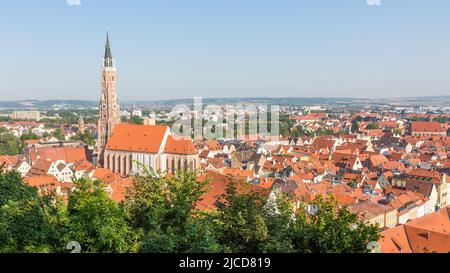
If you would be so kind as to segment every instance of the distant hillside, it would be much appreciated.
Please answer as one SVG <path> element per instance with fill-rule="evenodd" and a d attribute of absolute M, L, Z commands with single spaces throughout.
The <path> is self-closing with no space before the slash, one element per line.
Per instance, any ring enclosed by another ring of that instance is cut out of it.
<path fill-rule="evenodd" d="M 0 109 L 6 109 L 29 110 L 39 110 L 59 108 L 90 108 L 98 106 L 98 102 L 91 101 L 75 100 L 45 100 L 41 101 L 35 100 L 31 100 L 29 101 L 10 101 L 4 102 L 0 101 Z"/>
<path fill-rule="evenodd" d="M 203 105 L 213 104 L 217 104 L 221 105 L 225 104 L 248 103 L 287 105 L 318 105 L 349 104 L 353 105 L 370 104 L 387 104 L 410 105 L 434 105 L 439 106 L 444 105 L 448 106 L 450 103 L 450 96 L 437 96 L 433 97 L 414 97 L 381 99 L 359 98 L 315 98 L 311 97 L 307 98 L 267 98 L 263 97 L 259 98 L 203 98 Z M 0 101 L 0 109 L 34 110 L 42 110 L 60 108 L 71 108 L 73 109 L 98 107 L 98 101 L 72 100 L 30 100 L 28 101 Z M 177 100 L 139 101 L 123 101 L 120 103 L 124 106 L 136 105 L 149 106 L 172 106 L 180 104 L 185 104 L 189 105 L 193 104 L 193 99 L 179 99 Z"/>

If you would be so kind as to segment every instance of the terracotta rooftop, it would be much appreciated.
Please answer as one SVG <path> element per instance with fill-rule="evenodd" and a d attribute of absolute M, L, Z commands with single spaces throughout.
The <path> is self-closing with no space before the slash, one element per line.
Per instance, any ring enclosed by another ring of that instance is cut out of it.
<path fill-rule="evenodd" d="M 195 155 L 197 154 L 197 150 L 192 140 L 188 139 L 180 139 L 173 136 L 168 136 L 165 147 L 164 153 L 172 154 L 187 155 Z"/>
<path fill-rule="evenodd" d="M 450 210 L 449 206 L 438 212 L 416 219 L 404 225 L 401 225 L 391 229 L 381 232 L 382 237 L 379 242 L 383 253 L 434 253 L 450 253 L 450 218 L 449 216 Z"/>
<path fill-rule="evenodd" d="M 127 151 L 134 152 L 151 153 L 155 154 L 159 153 L 165 135 L 169 128 L 166 126 L 154 126 L 138 125 L 124 124 L 120 124 L 115 127 L 112 136 L 106 145 L 106 149 L 110 150 Z"/>
<path fill-rule="evenodd" d="M 412 122 L 411 124 L 412 132 L 429 132 L 429 133 L 433 132 L 437 132 L 441 133 L 446 131 L 445 130 L 439 122 Z"/>

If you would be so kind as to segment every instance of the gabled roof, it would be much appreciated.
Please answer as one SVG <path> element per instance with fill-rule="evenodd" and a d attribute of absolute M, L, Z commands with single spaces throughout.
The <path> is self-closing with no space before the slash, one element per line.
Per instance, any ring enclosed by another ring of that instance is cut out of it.
<path fill-rule="evenodd" d="M 53 162 L 48 160 L 38 159 L 33 165 L 30 171 L 30 174 L 37 175 L 47 175 L 47 174 L 53 163 Z"/>
<path fill-rule="evenodd" d="M 328 137 L 318 137 L 313 141 L 312 146 L 316 147 L 321 149 L 326 148 L 330 149 L 335 145 L 336 141 Z"/>
<path fill-rule="evenodd" d="M 55 161 L 62 160 L 69 164 L 69 163 L 73 163 L 82 160 L 87 160 L 87 150 L 83 147 L 40 147 L 38 148 L 34 147 L 30 149 L 29 154 L 31 161 L 34 162 L 39 159 Z"/>
<path fill-rule="evenodd" d="M 38 187 L 47 186 L 51 187 L 52 186 L 56 186 L 58 183 L 57 179 L 53 176 L 49 175 L 35 175 L 33 176 L 29 176 L 25 177 L 24 181 L 29 185 L 33 187 Z"/>
<path fill-rule="evenodd" d="M 430 197 L 434 187 L 434 184 L 415 180 L 408 180 L 404 181 L 406 182 L 405 188 L 410 191 L 415 192 L 421 193 L 423 195 L 428 198 Z"/>
<path fill-rule="evenodd" d="M 433 132 L 437 132 L 441 133 L 446 131 L 445 130 L 439 122 L 412 122 L 411 124 L 412 132 L 429 132 L 429 133 Z"/>
<path fill-rule="evenodd" d="M 440 173 L 436 171 L 430 171 L 423 169 L 419 168 L 408 171 L 405 175 L 402 176 L 407 180 L 414 180 L 427 182 L 435 184 L 439 184 L 442 183 L 442 177 Z"/>
<path fill-rule="evenodd" d="M 411 249 L 404 225 L 401 225 L 394 228 L 388 229 L 381 233 L 381 238 L 379 242 L 381 249 L 381 253 L 412 253 L 412 249 Z"/>
<path fill-rule="evenodd" d="M 389 160 L 383 155 L 373 155 L 371 156 L 370 157 L 370 161 L 372 166 L 377 167 L 381 165 L 389 162 Z"/>
<path fill-rule="evenodd" d="M 197 154 L 197 150 L 192 140 L 188 139 L 180 139 L 176 138 L 173 136 L 168 136 L 165 147 L 164 153 L 170 154 L 187 155 L 195 155 Z"/>
<path fill-rule="evenodd" d="M 84 160 L 74 163 L 74 165 L 72 167 L 73 170 L 76 171 L 88 171 L 94 169 L 94 166 L 89 162 L 85 160 Z"/>
<path fill-rule="evenodd" d="M 66 168 L 67 167 L 69 166 L 65 165 L 67 164 L 62 163 L 58 164 L 57 168 L 59 172 L 60 172 Z"/>
<path fill-rule="evenodd" d="M 124 151 L 135 152 L 150 153 L 155 154 L 159 153 L 161 147 L 165 136 L 169 128 L 166 126 L 151 126 L 143 125 L 121 124 L 117 124 L 112 135 L 106 146 L 107 151 L 108 150 Z"/>
<path fill-rule="evenodd" d="M 396 210 L 396 209 L 386 205 L 385 205 L 369 201 L 365 202 L 363 202 L 355 204 L 350 205 L 349 208 L 353 213 L 357 214 L 359 219 L 363 221 L 371 219 L 385 213 Z"/>
<path fill-rule="evenodd" d="M 243 170 L 230 168 L 226 168 L 221 172 L 225 175 L 229 175 L 237 177 L 243 177 L 248 178 L 246 177 L 253 178 L 254 176 L 254 171 L 250 170 Z"/>
<path fill-rule="evenodd" d="M 216 140 L 209 140 L 211 141 L 207 141 L 206 144 L 207 149 L 211 151 L 221 151 L 223 149 L 219 142 Z"/>
<path fill-rule="evenodd" d="M 4 166 L 9 167 L 15 166 L 18 162 L 19 160 L 17 156 L 0 156 L 0 167 L 4 165 Z"/>
<path fill-rule="evenodd" d="M 120 176 L 111 172 L 110 170 L 101 168 L 97 168 L 90 174 L 91 178 L 98 179 L 106 183 L 112 183 L 120 179 Z"/>
<path fill-rule="evenodd" d="M 383 253 L 431 253 L 435 252 L 440 253 L 446 253 L 450 252 L 450 227 L 449 208 L 444 208 L 441 211 L 427 215 L 409 222 L 406 224 L 381 232 L 382 237 L 379 242 Z"/>

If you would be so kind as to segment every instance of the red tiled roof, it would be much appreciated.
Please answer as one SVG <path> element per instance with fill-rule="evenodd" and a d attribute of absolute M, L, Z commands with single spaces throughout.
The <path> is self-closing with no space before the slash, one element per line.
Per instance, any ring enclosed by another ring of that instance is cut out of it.
<path fill-rule="evenodd" d="M 30 174 L 37 175 L 47 175 L 48 172 L 52 164 L 52 161 L 47 160 L 39 159 L 33 165 L 30 171 Z"/>
<path fill-rule="evenodd" d="M 412 253 L 412 250 L 409 244 L 409 242 L 404 225 L 401 225 L 394 228 L 388 229 L 381 233 L 381 238 L 379 241 L 382 253 Z"/>
<path fill-rule="evenodd" d="M 84 161 L 79 161 L 77 162 L 72 166 L 73 170 L 77 171 L 81 171 L 85 170 L 87 171 L 93 169 L 94 167 L 90 162 L 83 160 Z"/>
<path fill-rule="evenodd" d="M 33 176 L 29 176 L 24 179 L 27 184 L 33 187 L 51 186 L 55 186 L 58 182 L 56 178 L 54 176 L 48 175 L 35 175 Z"/>
<path fill-rule="evenodd" d="M 404 225 L 382 232 L 382 238 L 379 242 L 383 253 L 434 253 L 450 253 L 450 223 L 449 212 L 450 208 L 447 207 L 438 212 L 416 219 Z"/>
<path fill-rule="evenodd" d="M 185 155 L 193 155 L 197 154 L 197 150 L 192 140 L 188 139 L 179 139 L 173 136 L 168 136 L 165 147 L 164 153 L 172 154 Z"/>
<path fill-rule="evenodd" d="M 206 142 L 206 147 L 207 145 L 208 150 L 213 151 L 220 151 L 222 150 L 222 146 L 220 145 L 218 141 L 214 140 L 211 140 Z"/>
<path fill-rule="evenodd" d="M 128 188 L 132 186 L 133 182 L 133 178 L 128 178 L 118 181 L 114 182 L 109 185 L 110 188 L 112 192 L 110 194 L 112 199 L 117 202 L 119 203 L 125 200 Z"/>
<path fill-rule="evenodd" d="M 121 179 L 119 175 L 115 174 L 109 170 L 108 169 L 98 168 L 96 169 L 95 169 L 92 175 L 92 178 L 101 180 L 102 181 L 106 183 L 112 183 L 120 179 Z"/>
<path fill-rule="evenodd" d="M 381 165 L 389 162 L 389 160 L 383 155 L 374 155 L 370 156 L 370 161 L 372 165 L 372 166 L 377 167 Z"/>
<path fill-rule="evenodd" d="M 431 182 L 438 184 L 442 182 L 441 179 L 442 178 L 440 173 L 436 171 L 431 171 L 419 168 L 416 169 L 414 169 L 406 173 L 408 174 L 410 180 L 411 179 L 426 178 L 431 179 L 430 183 Z"/>
<path fill-rule="evenodd" d="M 244 170 L 229 168 L 225 168 L 222 173 L 225 175 L 228 175 L 240 177 L 247 177 L 251 178 L 254 176 L 254 172 L 251 170 Z"/>
<path fill-rule="evenodd" d="M 441 123 L 437 122 L 412 122 L 411 124 L 412 132 L 445 132 L 445 130 L 441 125 Z"/>
<path fill-rule="evenodd" d="M 9 166 L 13 166 L 17 164 L 18 162 L 18 157 L 16 156 L 0 156 L 0 166 L 4 166 L 2 165 Z"/>
<path fill-rule="evenodd" d="M 230 183 L 236 183 L 237 190 L 239 194 L 244 194 L 252 192 L 260 193 L 264 195 L 269 195 L 269 190 L 248 183 L 233 179 L 233 178 L 228 176 L 213 172 L 208 173 L 203 175 L 197 180 L 200 182 L 207 181 L 210 183 L 206 186 L 207 192 L 201 197 L 201 201 L 198 202 L 196 206 L 199 209 L 205 211 L 211 211 L 216 210 L 216 206 L 217 204 L 226 192 L 227 188 Z"/>
<path fill-rule="evenodd" d="M 115 128 L 112 136 L 106 145 L 106 149 L 113 150 L 139 152 L 151 153 L 155 154 L 159 152 L 165 135 L 168 130 L 168 126 L 152 126 L 140 125 L 122 124 L 118 124 Z"/>
<path fill-rule="evenodd" d="M 38 158 L 46 160 L 56 161 L 61 160 L 65 161 L 67 163 L 72 163 L 83 160 L 87 160 L 87 152 L 84 147 L 43 147 L 41 148 L 32 148 L 30 151 L 30 155 L 32 162 L 36 161 Z"/>

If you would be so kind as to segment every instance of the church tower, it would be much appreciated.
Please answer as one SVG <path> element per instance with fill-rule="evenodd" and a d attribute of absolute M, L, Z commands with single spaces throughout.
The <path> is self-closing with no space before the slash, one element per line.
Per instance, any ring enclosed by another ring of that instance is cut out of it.
<path fill-rule="evenodd" d="M 78 122 L 78 128 L 80 133 L 83 134 L 85 133 L 85 125 L 84 120 L 81 114 L 80 114 Z"/>
<path fill-rule="evenodd" d="M 104 156 L 104 149 L 113 132 L 116 125 L 120 123 L 120 108 L 116 92 L 116 74 L 115 61 L 112 55 L 109 39 L 109 35 L 107 34 L 105 49 L 105 53 L 103 61 L 103 66 L 101 76 L 101 88 L 102 86 L 99 108 L 98 135 L 98 139 L 97 143 L 98 147 L 98 153 L 99 165 L 103 166 Z"/>

